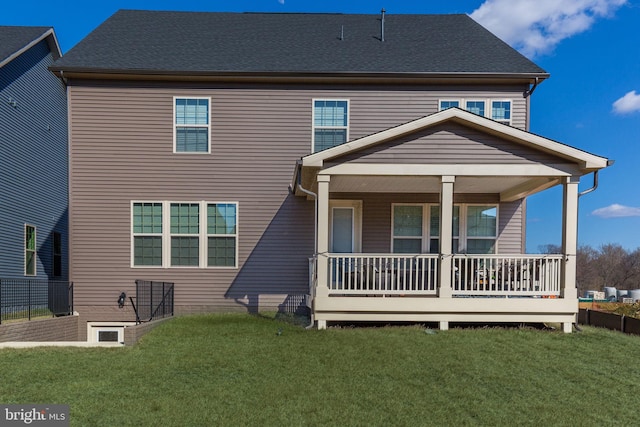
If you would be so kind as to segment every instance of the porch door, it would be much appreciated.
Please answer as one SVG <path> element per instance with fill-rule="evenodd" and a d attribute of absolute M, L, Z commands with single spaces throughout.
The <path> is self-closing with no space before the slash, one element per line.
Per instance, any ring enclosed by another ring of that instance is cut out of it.
<path fill-rule="evenodd" d="M 343 200 L 330 201 L 330 252 L 335 253 L 352 253 L 361 251 L 361 201 Z"/>

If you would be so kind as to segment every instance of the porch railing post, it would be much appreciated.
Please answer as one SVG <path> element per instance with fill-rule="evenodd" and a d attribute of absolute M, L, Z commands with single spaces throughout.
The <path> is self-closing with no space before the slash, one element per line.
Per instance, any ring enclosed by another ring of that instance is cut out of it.
<path fill-rule="evenodd" d="M 453 214 L 453 189 L 455 180 L 455 176 L 442 176 L 441 181 L 440 204 L 440 237 L 439 242 L 440 246 L 439 287 L 438 294 L 440 298 L 452 298 L 452 274 L 453 270 L 452 255 L 452 236 Z M 446 325 L 441 325 L 441 329 L 446 327 Z"/>
<path fill-rule="evenodd" d="M 577 299 L 576 274 L 577 233 L 578 229 L 578 191 L 579 177 L 565 177 L 563 196 L 563 231 L 562 246 L 564 257 L 562 262 L 561 297 L 569 299 Z"/>
<path fill-rule="evenodd" d="M 322 175 L 318 175 L 317 179 L 318 183 L 318 196 L 317 200 L 318 206 L 318 217 L 317 226 L 318 230 L 317 245 L 317 279 L 315 297 L 328 296 L 329 279 L 328 268 L 329 264 L 328 260 L 329 246 L 329 190 L 330 176 Z"/>

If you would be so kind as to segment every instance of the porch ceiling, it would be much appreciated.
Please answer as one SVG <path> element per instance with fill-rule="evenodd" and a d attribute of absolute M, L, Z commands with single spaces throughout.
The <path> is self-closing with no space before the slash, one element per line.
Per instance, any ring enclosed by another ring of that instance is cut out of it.
<path fill-rule="evenodd" d="M 373 192 L 396 193 L 438 193 L 440 189 L 440 177 L 428 176 L 334 176 L 331 181 L 330 188 L 332 192 Z M 454 190 L 458 193 L 502 193 L 514 187 L 525 185 L 530 179 L 526 177 L 457 177 Z"/>
<path fill-rule="evenodd" d="M 332 175 L 330 185 L 330 191 L 336 193 L 439 193 L 441 188 L 441 175 L 364 175 L 352 174 L 350 175 Z M 498 194 L 501 201 L 512 201 L 544 190 L 560 183 L 561 176 L 524 176 L 514 175 L 488 176 L 458 175 L 455 179 L 454 189 L 455 193 L 476 194 Z M 300 183 L 303 188 L 316 192 L 317 188 L 316 180 L 319 169 L 304 167 L 297 171 L 300 175 Z M 305 196 L 304 192 L 300 191 L 294 181 L 296 195 Z"/>

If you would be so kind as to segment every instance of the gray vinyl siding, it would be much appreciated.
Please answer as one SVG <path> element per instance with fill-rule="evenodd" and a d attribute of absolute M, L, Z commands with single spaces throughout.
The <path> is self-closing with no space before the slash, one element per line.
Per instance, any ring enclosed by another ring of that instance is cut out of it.
<path fill-rule="evenodd" d="M 356 163 L 414 163 L 437 164 L 447 163 L 464 164 L 480 164 L 484 163 L 503 164 L 564 163 L 562 159 L 525 146 L 504 140 L 499 138 L 456 123 L 444 123 L 422 131 L 414 133 L 380 145 L 372 147 L 341 157 L 335 162 L 327 162 L 327 167 L 337 163 L 349 162 Z"/>
<path fill-rule="evenodd" d="M 24 226 L 28 224 L 36 227 L 37 245 L 37 278 L 53 278 L 53 232 L 61 233 L 62 240 L 62 280 L 68 279 L 67 204 L 67 121 L 66 90 L 61 81 L 47 70 L 54 60 L 44 39 L 0 69 L 0 277 L 18 278 L 24 276 Z M 15 108 L 7 102 L 10 97 L 18 102 Z"/>
<path fill-rule="evenodd" d="M 312 132 L 312 99 L 350 99 L 349 135 L 354 139 L 436 112 L 441 92 L 429 92 L 433 87 L 408 87 L 400 89 L 373 87 L 337 88 L 315 87 L 164 84 L 109 84 L 94 82 L 73 82 L 70 88 L 71 152 L 71 220 L 72 260 L 71 275 L 76 287 L 75 300 L 77 306 L 113 305 L 121 290 L 133 294 L 135 279 L 175 281 L 177 305 L 223 307 L 277 304 L 284 295 L 305 294 L 308 288 L 307 260 L 314 251 L 314 202 L 290 195 L 288 190 L 296 160 L 310 153 Z M 131 201 L 201 201 L 238 201 L 238 233 L 239 253 L 238 268 L 131 268 Z M 173 154 L 173 96 L 211 97 L 211 154 Z M 496 87 L 486 89 L 482 96 L 514 99 L 514 121 L 524 126 L 525 117 L 522 87 Z M 372 229 L 390 226 L 385 218 L 388 202 L 381 203 L 373 196 L 364 203 L 380 205 L 368 219 Z M 390 241 L 371 235 L 363 249 L 388 251 Z"/>

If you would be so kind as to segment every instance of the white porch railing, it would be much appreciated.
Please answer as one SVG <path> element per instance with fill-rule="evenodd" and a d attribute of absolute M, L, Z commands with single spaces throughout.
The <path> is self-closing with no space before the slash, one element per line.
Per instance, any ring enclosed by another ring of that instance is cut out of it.
<path fill-rule="evenodd" d="M 439 254 L 328 254 L 328 295 L 358 296 L 403 295 L 437 295 L 439 284 L 438 262 Z M 476 255 L 458 254 L 453 256 L 451 279 L 453 296 L 468 296 L 472 297 L 495 296 L 515 297 L 519 296 L 538 297 L 558 297 L 561 292 L 561 277 L 562 255 Z M 313 300 L 316 287 L 325 285 L 317 282 L 317 257 L 311 257 L 309 261 L 309 294 Z"/>
<path fill-rule="evenodd" d="M 486 296 L 486 295 L 555 297 L 560 295 L 561 285 L 561 273 L 562 255 L 453 255 L 453 274 L 452 281 L 453 295 Z"/>
<path fill-rule="evenodd" d="M 388 254 L 329 254 L 328 264 L 329 268 L 329 294 L 352 295 L 421 295 L 436 294 L 438 278 L 438 256 L 431 254 L 416 255 Z"/>

